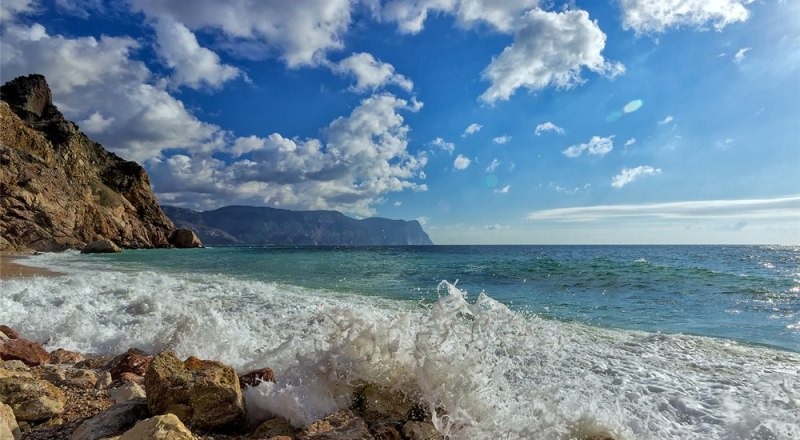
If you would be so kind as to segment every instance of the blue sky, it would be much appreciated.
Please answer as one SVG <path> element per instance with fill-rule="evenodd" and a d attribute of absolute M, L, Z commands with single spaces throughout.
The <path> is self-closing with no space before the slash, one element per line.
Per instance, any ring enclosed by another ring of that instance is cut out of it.
<path fill-rule="evenodd" d="M 337 209 L 350 215 L 419 219 L 436 243 L 800 243 L 800 2 L 733 0 L 496 1 L 482 0 L 404 0 L 192 1 L 4 0 L 1 5 L 0 80 L 35 72 L 46 74 L 60 109 L 89 135 L 117 153 L 146 165 L 161 202 L 203 210 L 231 204 L 265 205 L 295 209 Z"/>

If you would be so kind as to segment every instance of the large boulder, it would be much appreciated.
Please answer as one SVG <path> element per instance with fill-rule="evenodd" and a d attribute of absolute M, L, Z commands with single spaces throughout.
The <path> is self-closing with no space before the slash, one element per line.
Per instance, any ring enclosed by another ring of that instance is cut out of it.
<path fill-rule="evenodd" d="M 113 242 L 107 239 L 99 239 L 91 242 L 84 247 L 80 252 L 84 254 L 95 253 L 119 253 L 123 250 Z"/>
<path fill-rule="evenodd" d="M 30 366 L 34 366 L 49 362 L 50 356 L 48 352 L 40 344 L 20 338 L 16 338 L 0 342 L 0 360 L 19 360 Z"/>
<path fill-rule="evenodd" d="M 86 359 L 81 353 L 71 351 L 60 348 L 50 353 L 49 363 L 54 364 L 75 364 Z"/>
<path fill-rule="evenodd" d="M 199 248 L 203 246 L 200 240 L 192 230 L 188 229 L 176 229 L 169 234 L 168 241 L 177 248 Z"/>
<path fill-rule="evenodd" d="M 155 415 L 169 413 L 177 415 L 182 421 L 205 430 L 216 430 L 243 420 L 245 413 L 244 404 L 238 378 L 233 368 L 219 362 L 203 360 L 191 357 L 182 363 L 172 352 L 164 351 L 155 356 L 152 360 L 145 375 L 145 389 L 150 412 Z"/>
<path fill-rule="evenodd" d="M 131 428 L 136 422 L 149 416 L 146 402 L 142 399 L 138 399 L 122 403 L 118 403 L 113 405 L 107 409 L 82 423 L 73 433 L 68 440 L 97 440 L 102 439 L 120 434 Z"/>
<path fill-rule="evenodd" d="M 192 434 L 180 420 L 173 414 L 165 414 L 140 421 L 131 429 L 125 432 L 118 440 L 193 440 L 194 438 Z"/>
<path fill-rule="evenodd" d="M 10 327 L 6 325 L 0 325 L 0 333 L 2 333 L 10 339 L 15 339 L 19 338 L 19 335 L 17 331 Z"/>
<path fill-rule="evenodd" d="M 147 369 L 150 363 L 150 357 L 140 350 L 136 349 L 129 349 L 127 352 L 117 357 L 112 361 L 111 373 L 113 380 L 120 380 L 125 373 L 132 373 L 139 376 L 143 376 Z"/>
<path fill-rule="evenodd" d="M 65 404 L 65 397 L 62 391 L 47 381 L 33 378 L 21 377 L 0 378 L 0 400 L 11 407 L 18 421 L 33 422 L 41 422 L 63 414 Z"/>
<path fill-rule="evenodd" d="M 58 365 L 45 365 L 37 367 L 34 369 L 42 379 L 61 387 L 65 387 L 83 389 L 94 389 L 98 381 L 98 375 L 95 370 L 75 368 L 70 365 Z"/>

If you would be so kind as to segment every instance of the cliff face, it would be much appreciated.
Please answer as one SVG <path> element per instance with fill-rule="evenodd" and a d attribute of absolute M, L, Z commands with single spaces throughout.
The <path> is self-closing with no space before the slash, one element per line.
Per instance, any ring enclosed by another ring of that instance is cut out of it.
<path fill-rule="evenodd" d="M 75 124 L 66 120 L 53 104 L 50 90 L 43 75 L 31 75 L 14 79 L 0 88 L 0 214 L 0 237 L 13 245 L 48 251 L 82 247 L 90 241 L 106 238 L 125 248 L 168 247 L 167 236 L 174 227 L 161 209 L 152 191 L 148 175 L 138 163 L 123 160 L 83 134 Z"/>
<path fill-rule="evenodd" d="M 182 208 L 164 206 L 163 209 L 176 225 L 195 230 L 202 241 L 207 245 L 429 245 L 433 243 L 417 221 L 393 220 L 382 218 L 353 219 L 335 211 L 294 211 L 264 207 L 230 206 L 210 211 L 200 212 Z"/>

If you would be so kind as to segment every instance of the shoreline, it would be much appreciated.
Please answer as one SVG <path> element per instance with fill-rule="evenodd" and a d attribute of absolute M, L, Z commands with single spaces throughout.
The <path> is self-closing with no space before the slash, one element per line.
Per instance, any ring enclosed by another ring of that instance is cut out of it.
<path fill-rule="evenodd" d="M 29 258 L 25 255 L 4 255 L 0 254 L 0 280 L 21 278 L 44 277 L 51 277 L 62 276 L 63 273 L 58 272 L 47 269 L 23 264 L 19 261 Z"/>

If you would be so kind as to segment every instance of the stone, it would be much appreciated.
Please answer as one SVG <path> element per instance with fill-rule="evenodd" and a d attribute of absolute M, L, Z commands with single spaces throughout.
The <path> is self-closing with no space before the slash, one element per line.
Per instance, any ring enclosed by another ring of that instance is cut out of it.
<path fill-rule="evenodd" d="M 130 401 L 123 403 L 117 403 L 93 417 L 83 422 L 73 433 L 68 440 L 96 440 L 114 436 L 125 432 L 133 426 L 136 422 L 149 416 L 147 408 L 147 404 L 144 399 L 139 399 Z"/>
<path fill-rule="evenodd" d="M 17 339 L 19 338 L 19 334 L 12 328 L 6 325 L 0 325 L 0 333 L 2 333 L 10 339 Z"/>
<path fill-rule="evenodd" d="M 406 396 L 403 392 L 370 384 L 364 387 L 360 392 L 358 396 L 359 408 L 363 417 L 368 420 L 389 418 L 392 419 L 403 420 L 407 419 L 414 405 L 414 401 Z"/>
<path fill-rule="evenodd" d="M 191 374 L 192 378 L 189 396 L 189 400 L 193 413 L 191 424 L 202 429 L 211 430 L 217 429 L 244 419 L 245 413 L 244 402 L 237 374 L 233 368 L 217 361 L 201 360 L 191 357 L 184 362 L 186 368 Z"/>
<path fill-rule="evenodd" d="M 63 413 L 65 405 L 65 397 L 62 391 L 47 381 L 33 378 L 17 377 L 0 378 L 0 400 L 11 407 L 18 421 L 39 422 L 55 417 Z"/>
<path fill-rule="evenodd" d="M 193 440 L 194 438 L 192 434 L 180 420 L 173 414 L 166 414 L 139 421 L 135 426 L 120 436 L 118 440 Z"/>
<path fill-rule="evenodd" d="M 293 436 L 298 430 L 292 426 L 290 424 L 286 419 L 280 417 L 276 417 L 265 421 L 258 426 L 254 432 L 254 436 L 261 438 L 270 438 L 278 436 Z"/>
<path fill-rule="evenodd" d="M 130 382 L 135 383 L 139 385 L 144 385 L 144 377 L 130 372 L 126 372 L 121 374 L 117 382 L 122 383 L 126 383 Z"/>
<path fill-rule="evenodd" d="M 54 364 L 76 364 L 86 359 L 81 353 L 70 351 L 60 348 L 50 353 L 49 363 Z"/>
<path fill-rule="evenodd" d="M 372 434 L 376 440 L 403 440 L 403 438 L 397 429 L 393 426 L 386 425 L 375 428 L 371 430 Z"/>
<path fill-rule="evenodd" d="M 95 388 L 98 380 L 98 374 L 93 370 L 75 368 L 67 365 L 46 365 L 37 367 L 41 377 L 46 380 L 56 385 L 61 386 L 85 389 Z"/>
<path fill-rule="evenodd" d="M 121 355 L 116 359 L 110 371 L 113 380 L 119 380 L 124 373 L 132 373 L 139 376 L 143 376 L 147 369 L 150 363 L 150 357 L 140 350 L 134 349 L 129 349 L 128 351 Z"/>
<path fill-rule="evenodd" d="M 13 411 L 12 408 L 4 403 L 0 402 L 0 440 L 19 440 L 22 434 Z"/>
<path fill-rule="evenodd" d="M 299 433 L 296 438 L 299 440 L 371 440 L 375 438 L 370 433 L 364 420 L 356 416 L 349 410 L 343 410 L 314 422 Z"/>
<path fill-rule="evenodd" d="M 242 389 L 249 387 L 256 386 L 263 381 L 275 382 L 274 374 L 272 370 L 268 368 L 264 368 L 262 369 L 255 370 L 244 374 L 239 377 L 239 382 Z"/>
<path fill-rule="evenodd" d="M 0 378 L 12 378 L 16 377 L 25 378 L 31 378 L 33 377 L 30 371 L 19 370 L 13 369 L 0 368 Z"/>
<path fill-rule="evenodd" d="M 146 397 L 144 389 L 138 384 L 134 382 L 128 382 L 121 386 L 110 390 L 109 393 L 110 398 L 117 403 L 121 403 L 136 399 L 141 399 Z"/>
<path fill-rule="evenodd" d="M 20 360 L 29 366 L 34 366 L 49 362 L 50 357 L 46 350 L 40 344 L 24 339 L 19 338 L 15 339 L 11 339 L 0 344 L 0 359 L 5 361 L 12 360 Z"/>
<path fill-rule="evenodd" d="M 178 415 L 184 422 L 191 419 L 191 408 L 188 403 L 190 390 L 191 376 L 179 359 L 171 351 L 164 351 L 153 357 L 145 374 L 145 389 L 148 407 L 151 414 L 156 415 L 171 413 Z"/>
<path fill-rule="evenodd" d="M 112 241 L 107 239 L 101 239 L 99 240 L 92 241 L 85 246 L 81 251 L 82 254 L 99 253 L 118 253 L 122 252 L 122 249 Z"/>
<path fill-rule="evenodd" d="M 427 422 L 409 421 L 404 424 L 402 428 L 403 437 L 409 440 L 439 440 L 441 436 L 433 425 L 433 424 Z"/>
<path fill-rule="evenodd" d="M 113 381 L 110 372 L 102 372 L 98 375 L 98 379 L 95 385 L 95 389 L 105 389 L 109 388 Z"/>
<path fill-rule="evenodd" d="M 201 241 L 193 231 L 189 229 L 184 229 L 177 229 L 171 232 L 168 238 L 168 241 L 177 248 L 199 248 L 203 247 Z"/>
<path fill-rule="evenodd" d="M 78 362 L 75 365 L 76 368 L 94 369 L 109 369 L 113 361 L 116 357 L 111 355 L 87 355 L 84 360 Z"/>
<path fill-rule="evenodd" d="M 19 360 L 10 360 L 8 361 L 4 361 L 2 368 L 7 370 L 20 371 L 29 371 L 32 369 L 23 362 Z"/>

